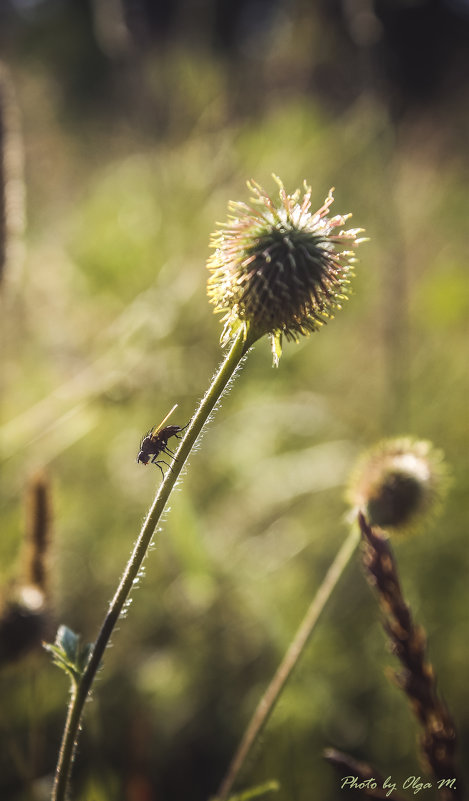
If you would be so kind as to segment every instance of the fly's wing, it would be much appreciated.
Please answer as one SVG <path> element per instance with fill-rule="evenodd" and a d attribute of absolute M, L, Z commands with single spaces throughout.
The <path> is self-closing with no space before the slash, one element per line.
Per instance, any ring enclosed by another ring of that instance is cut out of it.
<path fill-rule="evenodd" d="M 174 411 L 177 407 L 178 404 L 175 404 L 172 408 L 164 418 L 159 425 L 156 426 L 148 432 L 152 439 L 156 438 L 158 434 L 164 426 L 164 425 Z"/>

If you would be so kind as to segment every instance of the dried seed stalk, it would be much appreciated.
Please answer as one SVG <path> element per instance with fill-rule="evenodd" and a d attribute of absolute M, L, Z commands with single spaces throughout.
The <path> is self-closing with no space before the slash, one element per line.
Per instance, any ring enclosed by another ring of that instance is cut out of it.
<path fill-rule="evenodd" d="M 440 801 L 458 801 L 463 798 L 462 784 L 456 767 L 455 756 L 457 741 L 454 723 L 445 703 L 438 697 L 434 669 L 426 657 L 426 636 L 423 628 L 414 623 L 410 609 L 403 597 L 395 559 L 388 540 L 379 534 L 379 530 L 370 526 L 361 512 L 358 519 L 364 542 L 363 561 L 368 581 L 374 588 L 385 617 L 383 625 L 390 641 L 392 650 L 402 664 L 402 670 L 394 673 L 395 683 L 407 694 L 412 709 L 422 729 L 419 740 L 424 768 L 433 774 L 437 782 L 455 779 L 452 787 L 442 786 L 439 790 Z"/>

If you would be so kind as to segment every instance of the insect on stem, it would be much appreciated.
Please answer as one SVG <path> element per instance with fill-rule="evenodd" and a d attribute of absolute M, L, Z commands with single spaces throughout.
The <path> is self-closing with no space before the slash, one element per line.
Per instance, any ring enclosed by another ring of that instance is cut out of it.
<path fill-rule="evenodd" d="M 137 461 L 146 465 L 150 462 L 159 468 L 164 479 L 164 473 L 161 465 L 163 464 L 171 469 L 170 465 L 162 459 L 158 459 L 159 454 L 165 454 L 171 459 L 175 459 L 173 452 L 168 445 L 168 440 L 172 437 L 181 438 L 180 433 L 188 426 L 181 427 L 177 425 L 164 426 L 170 416 L 177 407 L 176 403 L 170 411 L 159 424 L 148 431 L 141 440 L 140 446 L 140 450 L 137 456 Z"/>

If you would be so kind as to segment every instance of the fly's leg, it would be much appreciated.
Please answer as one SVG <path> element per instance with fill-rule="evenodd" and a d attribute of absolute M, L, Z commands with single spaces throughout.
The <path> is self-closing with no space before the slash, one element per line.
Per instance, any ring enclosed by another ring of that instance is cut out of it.
<path fill-rule="evenodd" d="M 151 463 L 156 464 L 158 465 L 163 464 L 169 468 L 170 469 L 171 469 L 169 464 L 163 460 L 158 460 L 158 458 L 159 454 L 155 454 L 151 460 Z"/>
<path fill-rule="evenodd" d="M 174 451 L 170 448 L 167 442 L 163 450 L 164 454 L 165 453 L 176 461 L 178 461 L 177 460 L 174 455 Z M 189 426 L 189 422 L 182 428 L 180 428 L 180 432 L 172 434 L 171 436 L 176 438 L 177 439 L 181 441 L 182 437 L 179 433 L 183 431 Z"/>
<path fill-rule="evenodd" d="M 165 476 L 163 469 L 158 461 L 151 460 L 151 463 L 155 464 L 160 470 L 160 471 L 162 475 L 163 481 Z"/>
<path fill-rule="evenodd" d="M 171 466 L 166 462 L 163 460 L 157 460 L 157 456 L 160 454 L 155 454 L 151 460 L 151 464 L 152 463 L 158 466 L 158 467 L 162 473 L 164 479 L 164 472 L 161 466 L 161 464 L 163 464 L 169 468 L 171 471 Z"/>
<path fill-rule="evenodd" d="M 181 435 L 180 435 L 182 431 L 189 427 L 189 426 L 192 421 L 191 420 L 183 427 L 181 427 L 179 432 L 174 435 L 175 436 L 179 439 L 182 439 Z"/>
<path fill-rule="evenodd" d="M 170 449 L 168 445 L 166 445 L 165 449 L 162 451 L 172 458 L 174 461 L 178 461 L 174 455 L 174 452 Z"/>

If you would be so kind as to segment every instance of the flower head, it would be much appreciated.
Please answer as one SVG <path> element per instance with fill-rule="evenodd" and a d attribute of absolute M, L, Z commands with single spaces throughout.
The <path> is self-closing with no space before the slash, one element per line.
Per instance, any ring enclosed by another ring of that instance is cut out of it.
<path fill-rule="evenodd" d="M 348 490 L 348 498 L 354 507 L 363 511 L 370 525 L 379 527 L 394 533 L 408 533 L 420 528 L 440 505 L 447 488 L 447 472 L 441 452 L 435 449 L 430 442 L 414 440 L 409 438 L 382 441 L 361 458 L 352 476 Z"/>
<path fill-rule="evenodd" d="M 311 214 L 311 188 L 305 184 L 303 197 L 298 189 L 291 195 L 287 194 L 280 179 L 276 178 L 279 188 L 279 202 L 275 203 L 257 183 L 251 181 L 247 187 L 253 192 L 252 205 L 241 202 L 231 202 L 229 208 L 232 213 L 211 238 L 211 247 L 215 249 L 207 264 L 211 274 L 208 283 L 208 295 L 217 312 L 223 313 L 224 327 L 222 342 L 226 342 L 242 328 L 254 341 L 265 334 L 270 334 L 275 365 L 281 354 L 282 336 L 294 341 L 317 330 L 331 318 L 347 297 L 354 259 L 352 249 L 364 239 L 357 238 L 362 229 L 342 230 L 349 215 L 327 216 L 334 198 L 331 189 L 321 209 Z"/>

